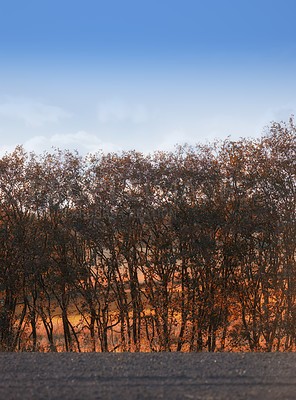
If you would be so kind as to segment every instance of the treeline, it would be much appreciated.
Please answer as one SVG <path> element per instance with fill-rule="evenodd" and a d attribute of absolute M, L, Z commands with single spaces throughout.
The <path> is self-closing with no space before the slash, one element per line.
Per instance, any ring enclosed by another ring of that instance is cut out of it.
<path fill-rule="evenodd" d="M 175 152 L 162 152 L 146 155 L 132 151 L 119 154 L 97 154 L 83 158 L 75 153 L 56 151 L 51 154 L 28 154 L 20 147 L 0 160 L 0 351 L 196 351 L 250 350 L 254 351 L 293 350 L 296 346 L 296 278 L 295 257 L 296 235 L 296 129 L 292 118 L 288 124 L 274 123 L 260 140 L 224 141 L 201 146 L 177 148 Z"/>

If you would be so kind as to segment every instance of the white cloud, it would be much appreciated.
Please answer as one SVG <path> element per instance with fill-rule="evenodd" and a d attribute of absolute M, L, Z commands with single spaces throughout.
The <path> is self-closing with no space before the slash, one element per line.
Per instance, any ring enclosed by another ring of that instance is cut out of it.
<path fill-rule="evenodd" d="M 89 153 L 94 153 L 101 150 L 104 154 L 111 152 L 120 152 L 124 149 L 127 150 L 130 148 L 121 147 L 111 142 L 103 141 L 97 136 L 84 131 L 80 131 L 75 133 L 61 134 L 55 134 L 49 137 L 43 136 L 35 136 L 23 142 L 24 149 L 29 152 L 33 151 L 40 155 L 43 151 L 53 152 L 55 147 L 63 150 L 78 151 L 80 155 L 85 155 Z M 182 145 L 186 143 L 190 144 L 194 144 L 195 140 L 180 130 L 176 130 L 164 136 L 159 136 L 158 141 L 151 141 L 151 146 L 145 146 L 145 149 L 141 149 L 142 145 L 138 150 L 146 154 L 156 151 L 173 151 L 176 145 Z M 0 146 L 0 156 L 4 155 L 5 152 L 12 153 L 14 150 L 17 144 L 16 145 L 4 146 Z"/>
<path fill-rule="evenodd" d="M 88 133 L 84 131 L 78 131 L 80 132 L 65 134 L 55 134 L 49 137 L 41 136 L 36 136 L 31 138 L 24 143 L 24 148 L 29 151 L 34 151 L 39 153 L 45 150 L 52 151 L 53 147 L 63 149 L 72 150 L 78 150 L 79 153 L 83 155 L 89 153 L 93 153 L 100 150 L 103 150 L 103 152 L 112 152 L 120 150 L 120 149 L 110 142 L 104 142 L 95 135 Z"/>
<path fill-rule="evenodd" d="M 58 148 L 62 150 L 78 151 L 80 155 L 85 155 L 89 153 L 94 153 L 101 150 L 105 153 L 112 152 L 117 152 L 121 150 L 119 147 L 110 142 L 104 142 L 97 137 L 96 135 L 90 134 L 84 131 L 80 131 L 76 133 L 62 134 L 55 134 L 49 137 L 41 136 L 34 136 L 23 143 L 24 149 L 29 152 L 33 151 L 39 154 L 45 151 L 53 152 L 54 148 Z M 16 145 L 0 146 L 0 156 L 4 156 L 5 152 L 12 153 L 14 150 L 17 144 Z"/>
<path fill-rule="evenodd" d="M 35 127 L 39 127 L 47 123 L 54 123 L 58 122 L 62 118 L 69 117 L 72 115 L 61 108 L 56 106 L 49 105 L 36 101 L 32 99 L 17 97 L 19 98 L 10 98 L 0 104 L 0 115 L 7 117 L 11 119 L 16 119 L 23 120 L 28 126 Z"/>
<path fill-rule="evenodd" d="M 98 105 L 98 118 L 99 122 L 103 123 L 116 122 L 130 122 L 134 124 L 138 124 L 142 123 L 147 122 L 148 118 L 148 114 L 147 110 L 145 106 L 141 104 L 131 104 L 119 99 L 112 99 Z"/>

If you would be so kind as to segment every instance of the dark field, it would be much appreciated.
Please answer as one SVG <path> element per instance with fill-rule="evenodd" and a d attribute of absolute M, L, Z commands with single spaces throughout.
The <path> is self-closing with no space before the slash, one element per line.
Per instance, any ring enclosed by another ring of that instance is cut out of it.
<path fill-rule="evenodd" d="M 0 399 L 109 399 L 296 399 L 296 354 L 290 353 L 152 353 L 115 353 L 111 354 L 93 353 L 0 353 Z"/>

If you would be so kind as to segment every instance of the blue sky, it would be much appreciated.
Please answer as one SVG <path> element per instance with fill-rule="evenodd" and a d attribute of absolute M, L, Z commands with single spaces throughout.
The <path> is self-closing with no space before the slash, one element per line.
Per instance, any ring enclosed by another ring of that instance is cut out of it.
<path fill-rule="evenodd" d="M 1 3 L 0 25 L 0 152 L 13 149 L 16 144 L 24 144 L 25 148 L 39 152 L 52 146 L 71 149 L 76 148 L 83 154 L 97 150 L 112 151 L 134 149 L 145 152 L 172 149 L 175 143 L 195 143 L 230 136 L 235 139 L 244 136 L 259 136 L 264 126 L 272 120 L 287 119 L 296 109 L 296 46 L 295 19 L 296 3 L 292 1 L 242 0 L 238 1 L 160 0 L 141 1 L 127 0 L 91 1 L 69 0 L 12 0 Z"/>

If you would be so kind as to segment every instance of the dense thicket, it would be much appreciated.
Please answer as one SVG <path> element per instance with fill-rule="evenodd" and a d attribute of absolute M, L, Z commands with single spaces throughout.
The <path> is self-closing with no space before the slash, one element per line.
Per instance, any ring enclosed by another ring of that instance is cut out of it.
<path fill-rule="evenodd" d="M 274 123 L 260 140 L 225 141 L 204 146 L 178 148 L 175 152 L 159 152 L 148 156 L 135 152 L 116 154 L 97 154 L 82 159 L 78 154 L 56 151 L 52 154 L 28 154 L 20 147 L 0 159 L 0 350 L 156 351 L 289 350 L 296 348 L 296 270 L 295 266 L 296 226 L 296 131 L 292 118 L 289 124 Z"/>

